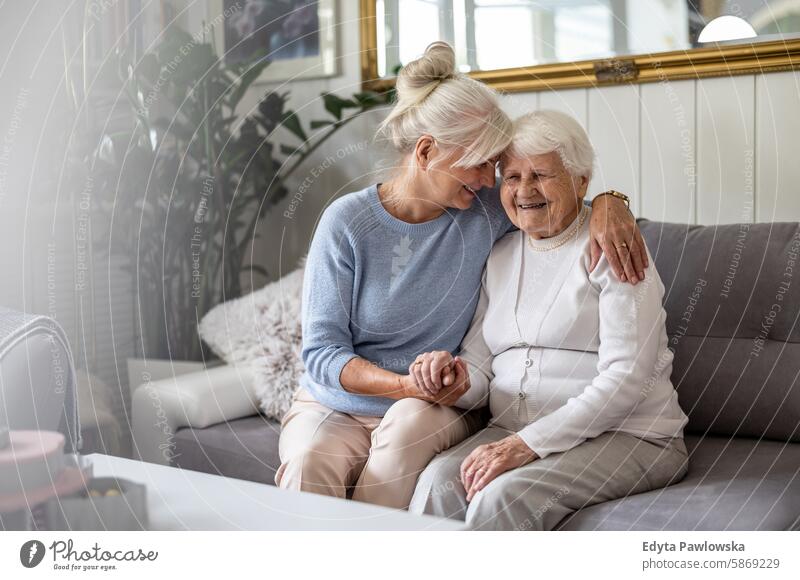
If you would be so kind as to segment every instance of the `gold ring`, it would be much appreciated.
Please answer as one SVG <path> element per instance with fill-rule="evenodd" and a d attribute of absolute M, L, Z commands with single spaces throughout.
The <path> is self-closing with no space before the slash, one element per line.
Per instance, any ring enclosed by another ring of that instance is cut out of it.
<path fill-rule="evenodd" d="M 422 361 L 416 361 L 414 364 L 414 366 L 418 365 L 422 365 L 423 364 Z"/>
<path fill-rule="evenodd" d="M 622 243 L 621 245 L 615 246 L 617 249 L 624 248 L 628 248 L 627 243 Z"/>

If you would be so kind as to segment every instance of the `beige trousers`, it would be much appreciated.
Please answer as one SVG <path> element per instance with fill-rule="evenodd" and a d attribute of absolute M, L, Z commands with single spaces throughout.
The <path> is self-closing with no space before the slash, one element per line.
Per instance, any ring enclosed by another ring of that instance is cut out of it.
<path fill-rule="evenodd" d="M 352 492 L 352 499 L 399 509 L 407 509 L 415 488 L 418 476 L 434 456 L 467 438 L 482 426 L 480 415 L 415 399 L 404 399 L 394 403 L 384 417 L 359 416 L 338 412 L 319 403 L 305 389 L 299 388 L 290 409 L 283 418 L 279 447 L 281 464 L 275 475 L 275 482 L 279 487 L 345 498 Z"/>

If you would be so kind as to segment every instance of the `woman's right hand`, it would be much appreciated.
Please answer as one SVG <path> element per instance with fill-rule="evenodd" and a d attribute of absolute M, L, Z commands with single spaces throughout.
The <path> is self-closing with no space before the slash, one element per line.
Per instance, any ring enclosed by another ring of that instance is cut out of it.
<path fill-rule="evenodd" d="M 415 398 L 452 407 L 463 394 L 469 390 L 470 384 L 467 363 L 459 357 L 454 358 L 447 352 L 445 357 L 440 351 L 433 353 L 427 353 L 417 358 L 428 356 L 427 366 L 424 359 L 420 360 L 421 364 L 411 364 L 409 375 L 402 377 L 401 381 L 407 397 Z M 426 385 L 422 374 L 430 368 L 439 369 L 439 381 L 432 381 Z M 427 385 L 442 384 L 433 394 Z"/>
<path fill-rule="evenodd" d="M 454 378 L 454 359 L 449 351 L 432 351 L 418 355 L 409 368 L 409 375 L 414 378 L 419 389 L 427 396 L 434 396 L 444 387 L 452 385 Z"/>

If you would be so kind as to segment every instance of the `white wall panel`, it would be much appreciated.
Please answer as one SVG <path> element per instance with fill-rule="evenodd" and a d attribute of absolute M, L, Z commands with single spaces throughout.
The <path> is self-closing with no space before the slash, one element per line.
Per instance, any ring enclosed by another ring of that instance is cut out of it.
<path fill-rule="evenodd" d="M 755 103 L 756 113 L 756 188 L 755 219 L 760 222 L 779 221 L 800 221 L 800 72 L 782 72 L 755 77 L 756 89 Z"/>
<path fill-rule="evenodd" d="M 534 111 L 540 108 L 540 96 L 543 94 L 539 92 L 529 92 L 527 93 L 514 93 L 504 94 L 500 100 L 501 106 L 506 113 L 513 119 L 529 112 Z"/>
<path fill-rule="evenodd" d="M 750 222 L 754 220 L 755 172 L 755 146 L 754 75 L 701 79 L 697 81 L 697 114 L 698 208 L 697 221 L 703 224 Z"/>
<path fill-rule="evenodd" d="M 572 115 L 586 128 L 588 119 L 587 89 L 569 89 L 571 90 L 553 91 L 544 91 L 540 93 L 539 107 L 543 109 L 551 109 L 560 111 Z"/>
<path fill-rule="evenodd" d="M 641 216 L 653 220 L 680 223 L 696 223 L 696 151 L 695 128 L 695 90 L 694 81 L 682 81 L 647 84 L 641 86 L 641 143 L 640 147 L 641 163 Z"/>
<path fill-rule="evenodd" d="M 631 199 L 631 210 L 638 214 L 641 207 L 639 192 L 640 133 L 639 126 L 639 85 L 625 85 L 591 90 L 588 94 L 588 132 L 597 154 L 597 160 L 594 177 L 589 189 L 589 196 L 608 189 L 615 189 L 627 194 Z"/>

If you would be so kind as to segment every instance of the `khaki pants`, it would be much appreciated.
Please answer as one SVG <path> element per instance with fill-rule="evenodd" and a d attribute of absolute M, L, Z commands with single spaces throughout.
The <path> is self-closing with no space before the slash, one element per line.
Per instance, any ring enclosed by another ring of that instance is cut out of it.
<path fill-rule="evenodd" d="M 475 447 L 505 438 L 512 433 L 499 427 L 489 427 L 434 459 L 421 475 L 409 511 L 463 520 L 474 530 L 551 530 L 572 513 L 587 506 L 661 488 L 678 482 L 686 475 L 688 468 L 688 455 L 683 439 L 640 438 L 624 432 L 607 432 L 586 441 L 567 451 L 553 454 L 502 474 L 477 493 L 469 504 L 460 478 L 460 465 Z"/>
<path fill-rule="evenodd" d="M 434 456 L 465 439 L 481 427 L 480 415 L 415 399 L 404 399 L 394 403 L 384 417 L 359 416 L 338 412 L 318 403 L 305 389 L 299 388 L 291 407 L 283 419 L 279 447 L 281 464 L 274 478 L 278 487 L 346 498 L 352 490 L 352 499 L 399 509 L 407 508 L 420 473 Z"/>

